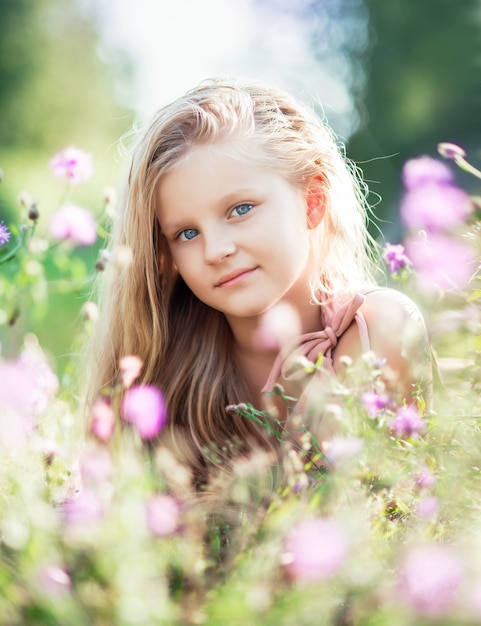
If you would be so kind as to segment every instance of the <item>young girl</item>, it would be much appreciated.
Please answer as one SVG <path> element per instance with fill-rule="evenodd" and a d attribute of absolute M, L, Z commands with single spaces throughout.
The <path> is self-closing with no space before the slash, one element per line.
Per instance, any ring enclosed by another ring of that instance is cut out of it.
<path fill-rule="evenodd" d="M 222 448 L 234 440 L 244 453 L 255 446 L 270 449 L 276 446 L 264 429 L 226 406 L 246 402 L 263 409 L 266 395 L 278 382 L 306 403 L 305 385 L 296 383 L 300 363 L 321 361 L 325 373 L 340 374 L 349 356 L 354 362 L 369 349 L 385 362 L 385 385 L 401 401 L 412 404 L 416 387 L 429 391 L 431 376 L 425 327 L 414 303 L 394 290 L 376 288 L 373 246 L 367 231 L 367 214 L 364 190 L 332 134 L 310 109 L 279 90 L 258 84 L 229 80 L 209 80 L 160 110 L 142 135 L 133 153 L 125 199 L 114 228 L 113 250 L 129 248 L 133 259 L 112 276 L 103 298 L 95 341 L 96 365 L 92 376 L 94 391 L 114 384 L 119 376 L 119 358 L 135 354 L 145 363 L 139 382 L 159 386 L 167 403 L 172 441 L 189 452 L 195 476 L 203 477 L 205 447 L 214 444 Z M 285 320 L 279 340 L 266 339 L 281 319 Z M 322 374 L 314 391 L 322 393 Z"/>

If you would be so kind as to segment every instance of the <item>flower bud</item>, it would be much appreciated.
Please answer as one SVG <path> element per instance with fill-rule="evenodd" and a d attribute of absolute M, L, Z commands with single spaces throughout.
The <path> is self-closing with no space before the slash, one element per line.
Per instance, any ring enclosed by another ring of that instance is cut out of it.
<path fill-rule="evenodd" d="M 437 149 L 440 155 L 446 158 L 455 160 L 458 158 L 466 158 L 466 152 L 459 146 L 452 143 L 444 142 L 438 144 Z"/>
<path fill-rule="evenodd" d="M 37 202 L 32 202 L 28 212 L 28 218 L 33 221 L 37 221 L 40 215 L 38 209 Z"/>

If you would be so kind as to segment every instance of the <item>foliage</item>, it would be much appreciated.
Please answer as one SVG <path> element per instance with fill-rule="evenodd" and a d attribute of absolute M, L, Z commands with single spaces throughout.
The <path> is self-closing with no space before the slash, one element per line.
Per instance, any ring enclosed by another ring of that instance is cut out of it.
<path fill-rule="evenodd" d="M 210 483 L 193 497 L 189 473 L 164 445 L 152 445 L 166 418 L 160 392 L 134 384 L 142 365 L 134 355 L 124 355 L 118 383 L 96 402 L 88 419 L 88 439 L 79 446 L 82 417 L 75 390 L 60 387 L 36 338 L 27 332 L 20 355 L 1 359 L 0 472 L 0 620 L 2 624 L 136 625 L 146 624 L 373 625 L 474 625 L 481 620 L 481 569 L 479 564 L 481 471 L 479 466 L 481 391 L 479 248 L 479 213 L 473 203 L 469 214 L 455 206 L 458 223 L 446 233 L 429 212 L 424 237 L 448 236 L 472 247 L 474 263 L 469 278 L 449 274 L 449 283 L 436 284 L 440 274 L 431 275 L 433 289 L 417 288 L 430 266 L 417 267 L 395 243 L 394 255 L 385 255 L 395 276 L 424 306 L 433 344 L 446 361 L 443 368 L 451 377 L 446 389 L 437 391 L 435 411 L 427 410 L 420 395 L 413 407 L 397 406 L 381 384 L 384 364 L 368 353 L 357 367 L 345 360 L 345 374 L 332 382 L 310 415 L 301 414 L 279 386 L 272 393 L 288 406 L 289 420 L 281 422 L 274 411 L 259 411 L 247 404 L 228 407 L 270 430 L 282 442 L 279 464 L 260 451 L 226 462 L 230 450 L 207 449 L 205 454 L 211 467 Z M 71 250 L 89 240 L 75 238 L 85 226 L 85 214 L 73 213 L 73 225 L 39 240 L 35 229 L 42 218 L 35 203 L 24 197 L 25 224 L 4 224 L 0 233 L 0 320 L 7 328 L 21 307 L 45 309 L 50 279 L 45 265 L 55 265 L 65 286 L 75 280 L 84 290 L 90 269 L 79 265 Z M 335 423 L 336 434 L 321 451 L 316 439 L 317 425 Z M 91 302 L 84 309 L 86 336 L 97 313 Z M 311 377 L 321 364 L 299 363 L 304 376 Z M 440 184 L 437 166 L 427 174 L 429 185 Z M 99 271 L 113 261 L 102 252 L 96 264 Z M 96 228 L 101 239 L 106 236 L 103 223 Z M 107 197 L 106 212 L 113 210 L 112 199 Z M 420 166 L 426 185 L 425 161 Z"/>

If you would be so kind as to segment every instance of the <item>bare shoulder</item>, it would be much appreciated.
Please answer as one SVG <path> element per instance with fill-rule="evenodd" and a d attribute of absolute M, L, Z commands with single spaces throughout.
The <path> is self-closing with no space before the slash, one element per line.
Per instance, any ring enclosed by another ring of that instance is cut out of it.
<path fill-rule="evenodd" d="M 361 309 L 369 328 L 371 341 L 375 340 L 377 335 L 391 334 L 396 330 L 402 330 L 417 329 L 423 334 L 427 334 L 423 317 L 418 307 L 414 301 L 406 295 L 394 289 L 388 288 L 379 288 L 365 294 L 365 300 Z"/>
<path fill-rule="evenodd" d="M 367 293 L 361 311 L 366 321 L 371 347 L 377 356 L 385 360 L 392 377 L 390 386 L 402 389 L 404 395 L 411 395 L 415 386 L 419 384 L 428 398 L 431 394 L 430 390 L 432 383 L 432 352 L 425 323 L 419 308 L 413 300 L 404 294 L 394 289 L 382 288 Z"/>

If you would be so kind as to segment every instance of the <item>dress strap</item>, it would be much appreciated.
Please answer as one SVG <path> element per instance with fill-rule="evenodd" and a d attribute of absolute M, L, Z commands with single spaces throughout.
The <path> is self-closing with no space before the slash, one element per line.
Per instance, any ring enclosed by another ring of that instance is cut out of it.
<path fill-rule="evenodd" d="M 332 315 L 330 306 L 323 307 L 325 325 L 322 330 L 302 335 L 291 342 L 279 353 L 270 372 L 267 380 L 262 390 L 263 393 L 271 391 L 276 383 L 281 378 L 288 380 L 292 374 L 292 357 L 302 356 L 315 363 L 320 355 L 324 355 L 323 367 L 334 374 L 332 354 L 338 340 L 355 319 L 358 326 L 363 350 L 369 350 L 369 339 L 367 325 L 362 314 L 358 311 L 365 299 L 361 293 L 356 293 L 352 298 L 341 305 Z"/>

